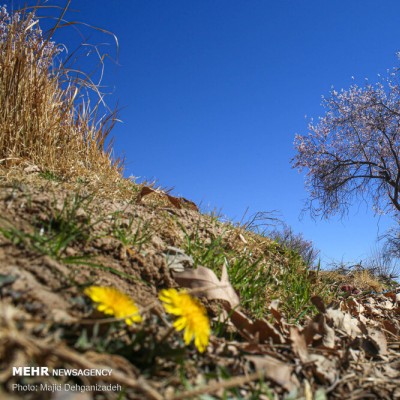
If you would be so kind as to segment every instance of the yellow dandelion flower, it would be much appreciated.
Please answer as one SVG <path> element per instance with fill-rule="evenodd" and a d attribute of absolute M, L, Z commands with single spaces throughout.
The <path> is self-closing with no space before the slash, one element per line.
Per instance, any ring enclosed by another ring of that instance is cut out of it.
<path fill-rule="evenodd" d="M 132 323 L 138 323 L 142 321 L 142 318 L 137 307 L 131 298 L 113 287 L 91 286 L 84 290 L 84 292 L 93 302 L 98 303 L 97 309 L 107 315 L 112 315 L 119 319 L 124 319 L 127 325 L 132 325 Z"/>
<path fill-rule="evenodd" d="M 165 289 L 160 291 L 159 298 L 163 303 L 166 312 L 179 317 L 174 323 L 174 327 L 178 331 L 184 330 L 184 340 L 186 345 L 188 345 L 194 337 L 195 345 L 200 352 L 204 352 L 208 345 L 210 333 L 210 325 L 206 310 L 199 300 L 190 296 L 186 290 L 178 291 L 175 289 Z"/>

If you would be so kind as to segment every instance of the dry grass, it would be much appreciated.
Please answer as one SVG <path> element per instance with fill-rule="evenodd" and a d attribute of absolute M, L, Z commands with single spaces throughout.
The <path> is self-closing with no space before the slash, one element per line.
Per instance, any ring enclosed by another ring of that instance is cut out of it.
<path fill-rule="evenodd" d="M 6 169 L 17 166 L 35 165 L 43 170 L 52 172 L 67 179 L 76 176 L 91 177 L 103 181 L 114 181 L 121 178 L 122 160 L 111 160 L 111 145 L 106 146 L 106 141 L 115 122 L 115 112 L 99 117 L 99 103 L 91 109 L 90 92 L 98 93 L 98 89 L 85 74 L 77 76 L 63 64 L 58 46 L 51 41 L 51 36 L 43 35 L 35 16 L 38 6 L 30 12 L 21 11 L 18 18 L 8 16 L 6 9 L 2 8 L 0 14 L 0 106 L 2 111 L 0 115 L 0 166 Z"/>
<path fill-rule="evenodd" d="M 360 291 L 371 291 L 379 293 L 386 289 L 387 285 L 370 271 L 366 269 L 356 270 L 350 272 L 346 274 L 339 270 L 320 271 L 321 279 L 332 287 L 334 287 L 338 290 L 343 287 L 350 287 L 356 289 Z"/>

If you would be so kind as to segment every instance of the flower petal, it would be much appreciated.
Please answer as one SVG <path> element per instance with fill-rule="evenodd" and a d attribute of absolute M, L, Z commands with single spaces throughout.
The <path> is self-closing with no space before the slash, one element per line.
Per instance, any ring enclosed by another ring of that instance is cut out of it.
<path fill-rule="evenodd" d="M 98 302 L 97 309 L 107 315 L 112 315 L 119 319 L 124 319 L 127 324 L 130 325 L 134 322 L 141 322 L 142 318 L 136 305 L 130 297 L 116 289 L 112 287 L 91 286 L 85 289 L 84 293 L 90 297 L 96 304 Z"/>
<path fill-rule="evenodd" d="M 184 341 L 186 345 L 189 345 L 193 338 L 196 339 L 194 343 L 199 352 L 204 352 L 208 345 L 210 333 L 210 326 L 206 310 L 199 300 L 190 296 L 185 290 L 179 291 L 175 289 L 165 289 L 159 292 L 159 298 L 162 302 L 165 310 L 168 313 L 178 316 L 173 325 L 176 330 L 180 331 L 184 330 Z"/>

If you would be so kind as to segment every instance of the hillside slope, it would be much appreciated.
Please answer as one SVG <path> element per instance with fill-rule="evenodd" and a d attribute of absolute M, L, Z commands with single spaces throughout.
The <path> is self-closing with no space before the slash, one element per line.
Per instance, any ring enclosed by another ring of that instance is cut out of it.
<path fill-rule="evenodd" d="M 391 291 L 380 296 L 365 292 L 352 296 L 335 296 L 334 306 L 326 308 L 318 294 L 328 298 L 335 285 L 324 282 L 324 277 L 309 273 L 299 265 L 290 272 L 297 281 L 290 281 L 286 271 L 293 267 L 291 255 L 269 239 L 185 207 L 186 202 L 172 204 L 162 192 L 141 196 L 143 188 L 132 183 L 131 198 L 109 200 L 99 192 L 88 191 L 87 185 L 73 185 L 55 180 L 37 170 L 22 174 L 10 173 L 2 178 L 0 198 L 1 217 L 0 255 L 1 323 L 0 338 L 2 398 L 59 398 L 66 384 L 94 385 L 107 391 L 88 392 L 84 398 L 174 399 L 189 398 L 306 398 L 400 398 L 399 332 L 400 328 L 400 294 Z M 157 294 L 164 288 L 178 287 L 198 287 L 192 293 L 200 296 L 211 319 L 211 337 L 207 348 L 203 354 L 192 344 L 186 346 L 180 334 L 171 325 L 174 319 L 167 315 Z M 133 299 L 141 311 L 143 322 L 129 326 L 97 311 L 84 290 L 93 285 L 116 288 Z M 12 376 L 12 367 L 29 365 L 83 369 L 113 368 L 111 377 L 83 377 L 68 378 Z M 235 301 L 226 281 L 219 292 L 210 295 L 206 290 L 219 282 L 203 284 L 197 275 L 179 276 L 202 265 L 212 268 L 219 275 L 224 261 L 233 284 L 241 293 L 240 310 L 229 303 Z M 308 296 L 300 306 L 294 300 L 302 296 L 307 279 L 310 284 Z M 31 392 L 16 389 L 19 385 L 39 385 Z M 40 385 L 46 383 L 55 388 L 55 392 L 40 390 Z M 76 392 L 67 391 L 62 398 L 75 398 Z M 110 384 L 120 385 L 121 391 L 112 391 Z"/>

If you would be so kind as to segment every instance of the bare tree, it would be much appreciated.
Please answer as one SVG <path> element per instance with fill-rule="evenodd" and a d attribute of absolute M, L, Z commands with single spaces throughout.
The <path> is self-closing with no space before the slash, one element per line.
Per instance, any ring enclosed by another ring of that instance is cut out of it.
<path fill-rule="evenodd" d="M 398 72 L 393 72 L 385 79 L 375 85 L 367 84 L 363 88 L 353 84 L 348 90 L 336 91 L 332 90 L 328 98 L 323 98 L 322 104 L 325 109 L 325 115 L 316 122 L 310 122 L 308 136 L 296 135 L 295 144 L 297 153 L 292 162 L 292 166 L 300 171 L 305 168 L 307 172 L 306 185 L 310 193 L 310 200 L 309 204 L 312 215 L 321 215 L 326 218 L 334 214 L 346 212 L 354 199 L 371 199 L 375 213 L 391 213 L 396 216 L 400 210 L 400 86 L 396 78 Z"/>

